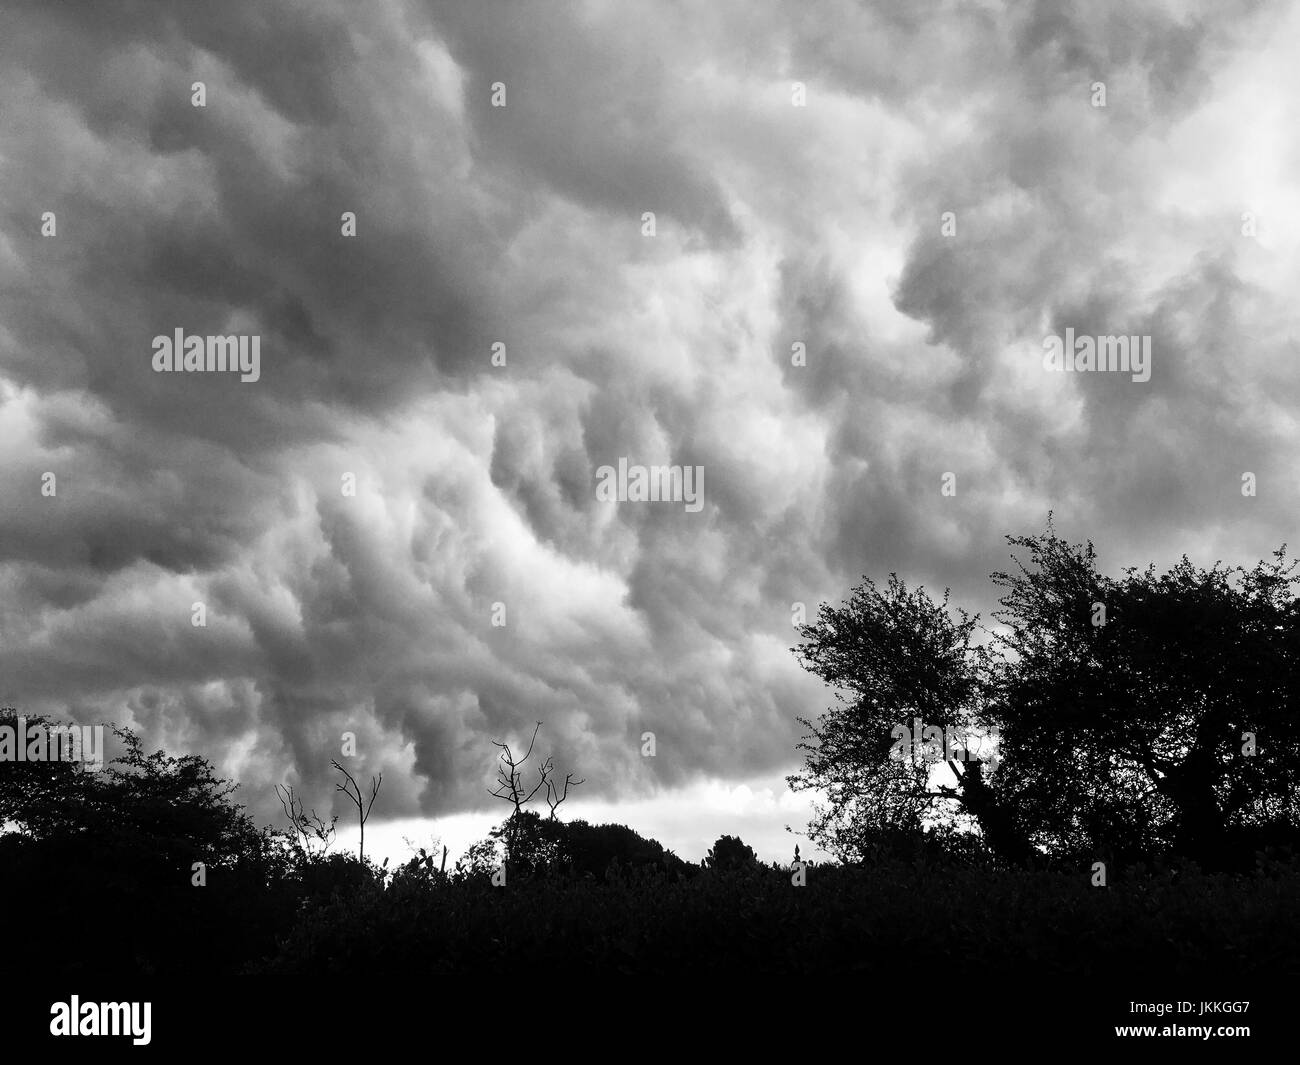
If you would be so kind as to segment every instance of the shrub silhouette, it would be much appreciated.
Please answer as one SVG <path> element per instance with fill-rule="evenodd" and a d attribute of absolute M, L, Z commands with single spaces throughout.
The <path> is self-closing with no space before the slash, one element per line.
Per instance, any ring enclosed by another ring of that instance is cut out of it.
<path fill-rule="evenodd" d="M 708 868 L 722 871 L 748 869 L 758 867 L 759 863 L 756 853 L 739 838 L 723 834 L 715 843 L 708 853 L 705 862 Z"/>
<path fill-rule="evenodd" d="M 0 904 L 17 913 L 38 898 L 46 920 L 16 923 L 0 967 L 10 971 L 123 972 L 158 974 L 192 970 L 198 958 L 216 970 L 273 947 L 275 931 L 289 925 L 296 903 L 290 867 L 274 833 L 258 829 L 231 797 L 237 785 L 217 777 L 206 759 L 146 753 L 132 732 L 115 729 L 124 753 L 95 773 L 76 763 L 0 763 L 0 789 L 6 814 L 18 829 L 0 836 Z M 99 913 L 107 919 L 96 921 L 92 950 L 87 947 L 86 922 Z M 195 863 L 202 863 L 207 886 L 194 887 Z M 12 724 L 17 714 L 6 710 L 0 723 Z"/>
<path fill-rule="evenodd" d="M 624 869 L 650 869 L 675 875 L 688 873 L 688 864 L 656 841 L 644 838 L 627 826 L 615 824 L 592 825 L 582 820 L 567 822 L 542 817 L 534 811 L 523 810 L 504 823 L 495 827 L 487 839 L 475 844 L 462 860 L 466 872 L 472 870 L 479 875 L 489 874 L 499 863 L 503 848 L 497 845 L 511 837 L 516 857 L 511 862 L 511 873 L 517 875 L 569 875 L 602 877 L 614 866 Z"/>

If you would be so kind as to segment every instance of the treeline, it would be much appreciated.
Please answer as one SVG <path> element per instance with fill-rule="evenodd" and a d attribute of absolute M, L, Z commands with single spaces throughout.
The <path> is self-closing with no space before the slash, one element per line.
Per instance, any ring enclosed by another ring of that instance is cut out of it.
<path fill-rule="evenodd" d="M 806 767 L 788 779 L 792 788 L 824 797 L 808 833 L 825 851 L 855 861 L 877 827 L 918 832 L 924 824 L 974 825 L 989 850 L 1017 866 L 1100 862 L 1113 869 L 1160 859 L 1185 859 L 1218 871 L 1249 871 L 1260 851 L 1300 846 L 1300 572 L 1283 547 L 1255 567 L 1196 567 L 1185 556 L 1166 573 L 1129 567 L 1119 579 L 1100 572 L 1093 544 L 1071 544 L 1055 534 L 1050 517 L 1045 535 L 1008 538 L 1015 568 L 991 575 L 1002 594 L 994 628 L 892 575 L 884 588 L 866 578 L 839 607 L 823 604 L 793 650 L 803 665 L 835 689 L 840 701 L 814 722 L 804 718 Z"/>
<path fill-rule="evenodd" d="M 244 974 L 336 974 L 491 975 L 502 970 L 661 975 L 691 973 L 923 976 L 940 962 L 948 976 L 1046 975 L 1265 976 L 1300 973 L 1300 865 L 1290 859 L 1262 860 L 1250 874 L 1204 873 L 1189 863 L 1126 867 L 1101 888 L 1088 867 L 1018 868 L 995 856 L 970 834 L 878 831 L 860 862 L 763 864 L 741 840 L 723 836 L 702 863 L 689 862 L 624 826 L 566 822 L 519 810 L 447 868 L 443 854 L 421 851 L 395 868 L 323 849 L 299 833 L 260 828 L 233 802 L 234 784 L 219 779 L 203 758 L 145 755 L 134 735 L 122 731 L 126 755 L 96 774 L 65 763 L 8 763 L 0 772 L 0 811 L 11 830 L 0 836 L 0 897 L 10 918 L 0 968 L 8 975 L 199 977 Z"/>

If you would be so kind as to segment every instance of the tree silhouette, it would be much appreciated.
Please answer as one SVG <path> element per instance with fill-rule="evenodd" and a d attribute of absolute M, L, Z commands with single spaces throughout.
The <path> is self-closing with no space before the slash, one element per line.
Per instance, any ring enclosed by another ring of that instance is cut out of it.
<path fill-rule="evenodd" d="M 919 758 L 890 758 L 895 726 L 912 727 L 914 720 L 963 736 L 989 725 L 983 712 L 988 695 L 988 651 L 971 643 L 978 620 L 958 611 L 955 618 L 949 613 L 947 592 L 937 604 L 919 588 L 911 592 L 895 574 L 883 591 L 867 578 L 840 608 L 822 604 L 816 622 L 799 628 L 806 643 L 793 649 L 803 666 L 837 688 L 838 703 L 815 723 L 799 717 L 810 732 L 798 746 L 807 756 L 804 771 L 787 778 L 794 791 L 814 789 L 825 794 L 825 803 L 815 803 L 809 834 L 812 840 L 848 862 L 864 859 L 873 849 L 872 838 L 891 830 L 921 831 L 923 815 L 936 808 L 951 815 L 954 808 L 976 819 L 993 849 L 1014 861 L 1026 860 L 1030 850 L 1028 839 L 1005 807 L 984 787 L 979 763 L 948 761 L 953 780 L 931 782 L 931 765 Z"/>
<path fill-rule="evenodd" d="M 1171 852 L 1217 868 L 1249 864 L 1257 844 L 1296 839 L 1300 813 L 1300 578 L 1282 548 L 1254 567 L 1195 567 L 1185 556 L 1165 574 L 1128 567 L 1119 580 L 1097 574 L 1093 546 L 1069 546 L 1049 530 L 1048 536 L 1008 539 L 1029 551 L 1029 565 L 993 577 L 1006 592 L 999 617 L 1008 627 L 999 639 L 1006 652 L 995 686 L 1007 772 L 998 783 L 1004 799 L 1032 817 L 1039 846 L 1065 853 L 1112 851 L 1124 856 Z"/>
<path fill-rule="evenodd" d="M 708 853 L 704 863 L 710 868 L 723 871 L 753 868 L 759 864 L 756 853 L 738 837 L 722 835 L 715 843 Z"/>
<path fill-rule="evenodd" d="M 0 764 L 0 826 L 10 822 L 27 835 L 44 838 L 61 832 L 74 832 L 83 829 L 83 818 L 89 814 L 96 795 L 101 793 L 95 786 L 108 782 L 112 777 L 100 777 L 80 762 L 58 760 L 36 761 L 5 759 Z M 20 715 L 15 708 L 0 709 L 0 726 L 17 731 L 20 719 L 25 719 L 28 731 L 39 728 L 47 731 L 56 724 L 44 716 Z"/>
<path fill-rule="evenodd" d="M 276 785 L 276 792 L 290 825 L 290 831 L 294 846 L 303 857 L 310 857 L 318 845 L 322 854 L 327 853 L 334 841 L 338 816 L 334 814 L 328 824 L 312 809 L 308 814 L 302 800 L 296 793 L 291 785 Z"/>
<path fill-rule="evenodd" d="M 359 817 L 360 836 L 359 845 L 359 860 L 364 862 L 364 828 L 372 807 L 382 784 L 382 772 L 377 778 L 372 776 L 368 800 L 364 800 L 359 786 L 350 773 L 335 760 L 331 760 L 331 765 L 345 777 L 345 782 L 335 784 L 336 790 L 343 792 L 357 808 Z"/>
<path fill-rule="evenodd" d="M 284 863 L 271 833 L 258 829 L 233 798 L 238 785 L 218 777 L 210 763 L 198 756 L 171 757 L 160 751 L 148 755 L 133 732 L 114 728 L 122 752 L 96 772 L 73 763 L 0 761 L 0 801 L 17 830 L 0 833 L 0 904 L 13 909 L 37 900 L 50 919 L 14 927 L 8 953 L 27 973 L 45 967 L 65 967 L 67 972 L 92 972 L 106 966 L 145 974 L 186 970 L 197 956 L 218 967 L 243 954 L 273 948 L 273 924 L 293 911 L 277 888 Z M 88 952 L 79 913 L 112 914 L 97 931 L 94 950 Z"/>
<path fill-rule="evenodd" d="M 552 757 L 548 756 L 538 767 L 538 781 L 530 790 L 525 783 L 522 768 L 532 755 L 542 722 L 538 721 L 528 747 L 521 757 L 517 757 L 506 742 L 493 741 L 500 751 L 496 785 L 488 791 L 492 796 L 509 802 L 513 808 L 499 834 L 505 841 L 507 860 L 523 854 L 524 841 L 521 835 L 527 828 L 535 844 L 538 830 L 531 822 L 526 827 L 524 815 L 526 805 L 541 792 L 545 792 L 553 821 L 558 807 L 567 799 L 570 788 L 586 782 L 567 774 L 562 788 L 553 781 L 554 766 Z"/>
<path fill-rule="evenodd" d="M 1193 566 L 1186 558 L 1164 575 L 1129 567 L 1119 580 L 1098 573 L 1094 545 L 1071 545 L 1054 534 L 1050 517 L 1045 535 L 1006 538 L 1029 555 L 1013 572 L 992 575 L 1004 594 L 996 617 L 1005 628 L 982 647 L 973 641 L 979 618 L 949 614 L 947 593 L 939 603 L 893 576 L 882 592 L 868 578 L 840 608 L 823 605 L 815 622 L 800 629 L 806 643 L 794 649 L 804 666 L 838 688 L 839 705 L 808 728 L 805 769 L 790 778 L 792 788 L 823 788 L 827 797 L 810 826 L 814 839 L 850 861 L 865 857 L 873 834 L 898 828 L 917 833 L 926 820 L 974 820 L 992 852 L 1019 864 L 1042 854 L 1059 858 L 1183 856 L 1213 867 L 1248 863 L 1258 843 L 1296 840 L 1300 759 L 1300 579 L 1282 549 L 1253 569 Z M 997 736 L 997 767 L 962 750 L 946 761 L 946 775 L 935 760 L 891 757 L 893 728 L 919 719 L 963 736 Z"/>
<path fill-rule="evenodd" d="M 546 798 L 550 813 L 550 819 L 555 821 L 558 808 L 567 798 L 570 787 L 583 784 L 586 780 L 580 779 L 575 780 L 571 773 L 566 775 L 562 788 L 548 777 L 546 784 L 547 794 Z"/>

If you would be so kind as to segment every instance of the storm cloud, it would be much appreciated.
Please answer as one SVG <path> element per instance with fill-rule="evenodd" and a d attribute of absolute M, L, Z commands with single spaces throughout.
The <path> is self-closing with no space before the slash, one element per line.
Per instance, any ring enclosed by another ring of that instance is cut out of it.
<path fill-rule="evenodd" d="M 525 740 L 538 720 L 558 764 L 579 770 L 588 796 L 613 803 L 793 770 L 800 725 L 832 698 L 793 661 L 791 614 L 893 571 L 985 612 L 1007 534 L 1039 531 L 1050 508 L 1065 535 L 1095 540 L 1104 564 L 1261 559 L 1292 534 L 1297 505 L 1300 138 L 1286 105 L 1300 93 L 1300 12 L 1280 3 L 958 3 L 456 3 L 235 0 L 224 4 L 7 4 L 0 24 L 0 699 L 28 713 L 133 726 L 153 745 L 202 754 L 242 782 L 241 797 L 263 821 L 279 813 L 272 784 L 291 781 L 324 807 L 342 733 L 356 733 L 360 773 L 385 772 L 381 817 L 439 817 L 487 807 L 495 739 Z M 1044 372 L 1043 338 L 1065 331 L 1152 337 L 1152 378 Z M 595 471 L 619 461 L 704 467 L 704 508 L 598 501 Z M 261 336 L 261 376 L 153 372 L 151 341 L 174 332 Z"/>

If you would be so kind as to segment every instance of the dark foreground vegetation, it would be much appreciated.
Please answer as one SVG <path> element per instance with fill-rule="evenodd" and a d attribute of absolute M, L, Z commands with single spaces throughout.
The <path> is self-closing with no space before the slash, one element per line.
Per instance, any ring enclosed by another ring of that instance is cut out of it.
<path fill-rule="evenodd" d="M 761 865 L 743 843 L 723 837 L 703 864 L 687 863 L 626 827 L 545 820 L 526 810 L 515 823 L 515 859 L 505 864 L 506 884 L 498 885 L 504 830 L 446 869 L 441 854 L 418 854 L 394 870 L 348 855 L 311 852 L 293 835 L 254 827 L 199 758 L 144 757 L 135 746 L 131 763 L 104 770 L 57 802 L 39 836 L 15 831 L 0 836 L 1 899 L 10 918 L 0 969 L 8 975 L 201 977 L 245 973 L 321 975 L 359 972 L 488 976 L 504 968 L 539 966 L 549 973 L 846 974 L 895 979 L 935 974 L 990 979 L 1038 974 L 1142 977 L 1300 975 L 1300 864 L 1288 855 L 1262 856 L 1252 872 L 1204 873 L 1190 864 L 1126 867 L 1098 888 L 1088 867 L 1015 868 L 986 853 L 967 836 L 881 836 L 869 856 L 854 864 Z M 205 886 L 193 885 L 195 861 L 207 862 Z"/>
<path fill-rule="evenodd" d="M 1172 977 L 1300 974 L 1300 875 L 1295 867 L 1257 878 L 1172 871 L 1142 872 L 1107 890 L 1094 889 L 1079 873 L 1031 872 L 890 862 L 871 867 L 828 867 L 809 870 L 807 887 L 792 888 L 788 870 L 757 868 L 674 877 L 632 871 L 576 881 L 552 876 L 510 891 L 416 876 L 403 878 L 386 890 L 378 884 L 304 914 L 263 972 L 298 973 L 391 970 L 413 973 L 491 975 L 516 964 L 548 972 L 669 975 L 719 973 L 770 976 L 855 974 L 884 981 L 933 977 L 1019 980 L 1027 975 L 1150 978 L 1160 987 Z"/>

